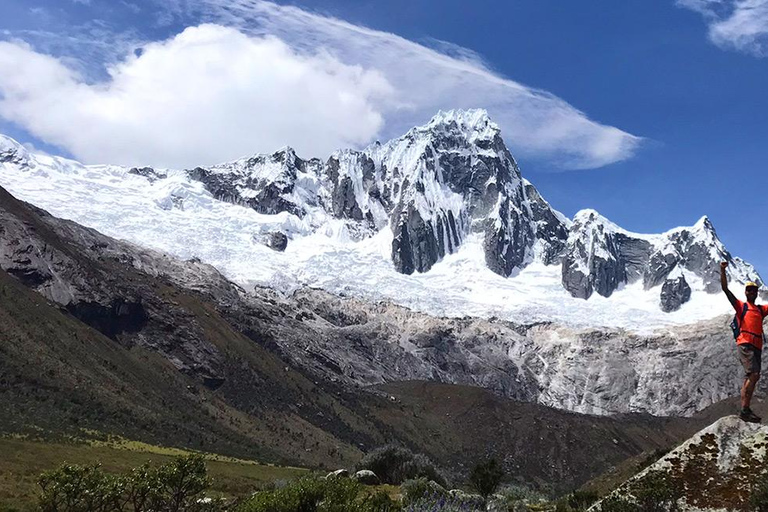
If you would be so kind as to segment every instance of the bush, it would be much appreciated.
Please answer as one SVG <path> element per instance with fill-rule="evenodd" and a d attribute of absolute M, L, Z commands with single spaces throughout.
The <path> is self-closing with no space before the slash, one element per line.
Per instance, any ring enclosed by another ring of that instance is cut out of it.
<path fill-rule="evenodd" d="M 498 487 L 504 475 L 504 471 L 496 459 L 491 459 L 485 462 L 478 463 L 471 472 L 469 479 L 471 486 L 486 500 Z"/>
<path fill-rule="evenodd" d="M 596 492 L 592 491 L 583 491 L 577 490 L 567 496 L 566 502 L 572 510 L 580 511 L 588 509 L 590 506 L 598 500 L 598 496 Z"/>
<path fill-rule="evenodd" d="M 295 481 L 281 488 L 258 492 L 235 509 L 239 512 L 395 512 L 399 507 L 385 493 L 381 492 L 367 495 L 363 494 L 364 486 L 348 478 L 321 479 L 316 477 L 307 477 Z"/>
<path fill-rule="evenodd" d="M 447 487 L 446 479 L 426 456 L 419 454 L 415 455 L 408 449 L 401 447 L 389 445 L 376 449 L 365 455 L 355 467 L 356 472 L 363 469 L 371 470 L 380 478 L 382 482 L 394 485 L 399 485 L 408 479 L 424 477 L 434 481 L 442 486 Z"/>
<path fill-rule="evenodd" d="M 469 503 L 458 497 L 452 497 L 448 494 L 443 496 L 426 496 L 403 507 L 402 512 L 485 512 L 485 507 Z"/>
<path fill-rule="evenodd" d="M 197 454 L 178 458 L 158 468 L 153 468 L 147 464 L 132 470 L 128 475 L 112 475 L 104 473 L 98 465 L 84 466 L 65 464 L 54 470 L 43 473 L 38 481 L 42 491 L 38 503 L 43 512 L 144 512 L 160 510 L 168 512 L 191 511 L 213 511 L 219 508 L 216 502 L 203 499 L 203 493 L 210 485 L 203 458 Z"/>
<path fill-rule="evenodd" d="M 433 500 L 448 497 L 448 491 L 437 483 L 426 478 L 422 477 L 421 478 L 411 479 L 404 482 L 400 487 L 403 505 L 410 505 L 428 498 Z"/>

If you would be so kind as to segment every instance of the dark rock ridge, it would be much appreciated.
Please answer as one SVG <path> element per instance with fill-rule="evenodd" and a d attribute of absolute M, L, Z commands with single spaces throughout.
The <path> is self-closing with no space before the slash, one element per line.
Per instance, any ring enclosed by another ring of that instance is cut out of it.
<path fill-rule="evenodd" d="M 297 157 L 293 149 L 288 147 L 269 155 L 259 155 L 229 164 L 207 168 L 198 167 L 187 172 L 190 178 L 202 182 L 208 191 L 217 199 L 249 207 L 262 214 L 272 214 L 287 212 L 302 217 L 306 214 L 305 205 L 291 198 L 299 178 L 316 176 L 321 165 L 318 159 L 304 160 Z M 317 203 L 318 198 L 306 197 L 315 201 L 309 201 L 310 206 Z"/>
<path fill-rule="evenodd" d="M 719 240 L 712 224 L 705 216 L 691 228 L 678 228 L 660 235 L 643 235 L 626 232 L 600 215 L 595 210 L 583 210 L 574 217 L 567 243 L 562 258 L 562 281 L 565 288 L 575 297 L 588 298 L 595 292 L 607 298 L 622 285 L 642 281 L 645 290 L 663 285 L 660 294 L 662 309 L 667 312 L 676 310 L 691 298 L 691 286 L 680 273 L 684 270 L 700 278 L 706 291 L 710 293 L 719 292 L 719 261 L 729 261 L 732 279 L 741 282 L 752 280 L 762 283 L 758 274 L 752 266 L 730 254 Z M 676 273 L 680 277 L 670 277 Z"/>

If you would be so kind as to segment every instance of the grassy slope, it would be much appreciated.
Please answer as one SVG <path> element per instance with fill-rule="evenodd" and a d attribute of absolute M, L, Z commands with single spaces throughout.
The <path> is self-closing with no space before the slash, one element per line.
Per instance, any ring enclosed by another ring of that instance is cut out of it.
<path fill-rule="evenodd" d="M 0 508 L 33 510 L 38 490 L 37 479 L 42 471 L 52 469 L 65 462 L 82 465 L 100 463 L 106 472 L 122 473 L 149 461 L 155 464 L 161 464 L 171 460 L 176 455 L 188 453 L 180 450 L 163 448 L 139 443 L 80 443 L 48 442 L 16 438 L 0 438 L 0 497 Z M 277 480 L 295 478 L 308 472 L 303 469 L 265 465 L 210 455 L 207 464 L 209 474 L 213 479 L 212 492 L 229 497 L 245 497 L 261 485 Z"/>

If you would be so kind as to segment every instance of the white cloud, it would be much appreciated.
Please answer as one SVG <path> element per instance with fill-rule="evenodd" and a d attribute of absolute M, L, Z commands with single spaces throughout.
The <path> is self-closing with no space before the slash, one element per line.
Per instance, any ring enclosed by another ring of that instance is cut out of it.
<path fill-rule="evenodd" d="M 392 90 L 380 73 L 342 64 L 324 52 L 311 57 L 299 55 L 274 37 L 248 37 L 237 30 L 213 25 L 204 25 L 186 30 L 167 42 L 147 44 L 140 57 L 132 56 L 110 69 L 110 81 L 91 85 L 57 59 L 38 53 L 25 44 L 0 42 L 0 116 L 17 123 L 46 142 L 65 148 L 82 161 L 181 167 L 216 163 L 257 151 L 273 151 L 289 142 L 303 155 L 327 155 L 333 148 L 365 144 L 378 132 L 384 120 L 372 103 L 386 98 Z"/>
<path fill-rule="evenodd" d="M 176 166 L 204 165 L 255 152 L 270 152 L 286 144 L 294 146 L 301 155 L 325 157 L 336 148 L 347 146 L 360 147 L 377 137 L 384 139 L 401 134 L 412 126 L 424 123 L 440 109 L 485 107 L 502 130 L 513 154 L 524 162 L 535 157 L 561 169 L 595 168 L 632 157 L 643 139 L 590 119 L 583 112 L 545 91 L 528 87 L 491 71 L 474 51 L 433 39 L 431 48 L 399 37 L 293 7 L 281 6 L 260 0 L 174 0 L 163 2 L 164 13 L 176 23 L 213 23 L 189 29 L 167 41 L 147 44 L 139 57 L 132 56 L 133 46 L 125 45 L 124 60 L 110 68 L 108 79 L 95 81 L 71 70 L 79 68 L 15 43 L 1 43 L 0 52 L 0 114 L 46 142 L 59 145 L 85 161 Z"/>
<path fill-rule="evenodd" d="M 595 122 L 566 102 L 544 91 L 525 86 L 491 71 L 474 52 L 439 40 L 437 46 L 443 53 L 392 34 L 363 27 L 294 7 L 281 6 L 260 0 L 199 0 L 208 18 L 253 34 L 274 34 L 301 51 L 310 52 L 315 48 L 324 48 L 345 63 L 370 66 L 381 71 L 398 92 L 399 103 L 383 108 L 387 122 L 383 135 L 389 137 L 398 135 L 413 125 L 424 123 L 439 109 L 483 107 L 488 110 L 493 119 L 501 126 L 504 137 L 517 157 L 545 159 L 561 169 L 595 168 L 630 158 L 643 140 L 616 128 Z"/>
<path fill-rule="evenodd" d="M 678 0 L 677 4 L 703 14 L 708 23 L 709 37 L 712 42 L 720 47 L 734 49 L 761 57 L 768 55 L 768 0 Z"/>

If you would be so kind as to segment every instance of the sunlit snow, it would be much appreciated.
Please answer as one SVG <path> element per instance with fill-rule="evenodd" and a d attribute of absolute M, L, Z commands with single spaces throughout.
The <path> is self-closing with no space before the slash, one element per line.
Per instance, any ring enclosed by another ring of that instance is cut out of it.
<path fill-rule="evenodd" d="M 344 222 L 318 212 L 302 219 L 290 214 L 262 215 L 249 208 L 215 200 L 200 182 L 190 181 L 182 171 L 164 171 L 169 177 L 154 182 L 116 166 L 86 166 L 62 158 L 24 154 L 30 165 L 0 164 L 0 185 L 18 198 L 43 208 L 58 217 L 72 220 L 116 238 L 120 238 L 185 259 L 196 257 L 215 266 L 227 277 L 247 288 L 257 285 L 273 287 L 287 293 L 301 286 L 319 287 L 332 292 L 376 300 L 389 300 L 407 307 L 435 315 L 496 317 L 520 323 L 552 321 L 577 327 L 613 327 L 645 332 L 669 325 L 687 324 L 730 312 L 730 307 L 723 295 L 704 293 L 702 281 L 691 273 L 685 276 L 693 291 L 691 300 L 674 313 L 663 313 L 659 307 L 660 287 L 645 291 L 640 282 L 620 288 L 608 299 L 595 294 L 588 300 L 572 298 L 561 284 L 561 266 L 533 263 L 507 279 L 490 271 L 485 265 L 481 239 L 476 233 L 469 236 L 456 253 L 447 256 L 424 274 L 404 275 L 396 272 L 391 261 L 392 232 L 387 227 L 374 236 L 356 243 L 347 231 Z M 291 238 L 285 252 L 276 252 L 259 242 L 259 235 L 279 229 Z"/>

